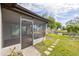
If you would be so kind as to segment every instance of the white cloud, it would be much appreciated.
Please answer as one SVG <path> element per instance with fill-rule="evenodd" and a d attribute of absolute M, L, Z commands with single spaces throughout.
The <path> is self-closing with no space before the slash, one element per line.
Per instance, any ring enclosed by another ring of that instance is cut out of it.
<path fill-rule="evenodd" d="M 56 3 L 58 4 L 54 3 L 48 4 L 50 3 L 46 4 L 43 5 L 47 6 L 47 8 L 55 13 L 55 14 L 64 12 L 65 13 L 72 9 L 75 9 L 79 8 L 79 3 Z"/>
<path fill-rule="evenodd" d="M 64 0 L 64 1 L 60 1 L 60 2 L 58 2 L 59 0 L 57 0 L 57 2 L 53 2 L 53 3 L 36 3 L 41 6 L 40 7 L 44 7 L 45 9 L 49 10 L 49 12 L 51 12 L 52 14 L 54 14 L 55 19 L 58 19 L 56 17 L 58 17 L 58 18 L 63 18 L 63 21 L 66 21 L 67 20 L 68 21 L 70 19 L 79 15 L 77 13 L 74 13 L 74 15 L 69 15 L 69 11 L 71 11 L 71 10 L 73 11 L 76 10 L 77 8 L 79 8 L 79 2 L 78 1 L 76 2 L 76 0 L 73 2 L 73 0 L 71 0 L 71 3 L 70 0 Z M 42 8 L 40 8 L 38 9 L 38 7 L 37 8 L 35 8 L 35 12 L 36 10 L 38 11 L 39 9 L 42 9 Z M 72 12 L 71 14 L 73 14 Z M 78 12 L 78 11 L 77 11 Z"/>
<path fill-rule="evenodd" d="M 9 3 L 7 2 L 13 3 L 11 2 L 16 3 L 16 2 L 19 3 L 30 3 L 28 2 L 33 3 L 66 3 L 64 2 L 69 3 L 74 3 L 74 2 L 78 3 L 78 0 L 0 0 L 0 2 L 4 2 L 2 3 L 6 2 Z"/>
<path fill-rule="evenodd" d="M 55 18 L 58 17 L 62 18 L 66 18 L 66 14 L 65 16 L 61 14 L 65 14 L 72 10 L 72 9 L 75 10 L 78 8 L 79 8 L 79 2 L 75 3 L 76 2 L 71 3 L 73 2 L 69 3 L 52 3 L 48 4 L 50 3 L 44 4 L 45 7 L 47 7 L 47 9 L 51 11 L 55 14 Z M 72 15 L 69 16 L 67 16 L 67 20 L 69 18 L 70 20 L 71 16 Z M 75 14 L 74 17 L 76 16 Z M 74 16 L 72 16 L 72 17 L 73 17 Z"/>

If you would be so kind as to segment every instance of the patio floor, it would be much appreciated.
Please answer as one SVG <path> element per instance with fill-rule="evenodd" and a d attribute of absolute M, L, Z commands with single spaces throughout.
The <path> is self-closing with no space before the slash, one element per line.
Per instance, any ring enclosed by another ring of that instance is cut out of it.
<path fill-rule="evenodd" d="M 40 56 L 40 54 L 36 49 L 34 46 L 29 46 L 31 47 L 28 47 L 24 49 L 22 49 L 23 55 L 26 56 Z"/>

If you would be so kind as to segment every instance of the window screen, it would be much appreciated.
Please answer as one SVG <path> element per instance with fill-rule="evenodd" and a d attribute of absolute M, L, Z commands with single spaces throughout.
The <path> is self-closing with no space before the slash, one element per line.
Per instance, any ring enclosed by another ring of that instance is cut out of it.
<path fill-rule="evenodd" d="M 45 33 L 45 24 L 34 24 L 33 27 L 34 39 L 40 38 L 44 37 Z"/>

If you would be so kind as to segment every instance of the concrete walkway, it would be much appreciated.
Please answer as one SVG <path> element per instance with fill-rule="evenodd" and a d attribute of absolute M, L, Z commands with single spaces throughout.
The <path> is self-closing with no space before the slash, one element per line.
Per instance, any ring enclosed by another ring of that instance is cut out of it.
<path fill-rule="evenodd" d="M 26 56 L 40 56 L 40 54 L 36 49 L 34 46 L 29 46 L 31 47 L 28 47 L 22 50 L 23 55 Z"/>

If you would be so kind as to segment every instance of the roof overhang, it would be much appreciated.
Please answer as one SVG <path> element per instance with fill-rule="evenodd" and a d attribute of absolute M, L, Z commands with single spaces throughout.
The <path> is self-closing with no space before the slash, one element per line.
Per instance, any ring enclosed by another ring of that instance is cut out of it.
<path fill-rule="evenodd" d="M 40 16 L 37 14 L 21 6 L 16 3 L 4 3 L 0 5 L 3 7 L 1 8 L 6 8 L 14 11 L 22 14 L 27 15 L 31 17 L 45 22 L 48 23 L 49 20 Z"/>

